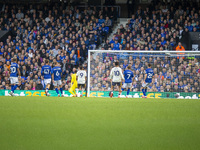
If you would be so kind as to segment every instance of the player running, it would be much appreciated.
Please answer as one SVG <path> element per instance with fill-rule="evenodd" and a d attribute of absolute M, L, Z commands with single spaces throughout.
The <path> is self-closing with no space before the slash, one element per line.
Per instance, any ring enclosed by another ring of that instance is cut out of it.
<path fill-rule="evenodd" d="M 51 66 L 49 66 L 49 60 L 45 60 L 45 65 L 42 67 L 41 72 L 41 73 L 44 77 L 45 91 L 46 96 L 50 96 L 49 91 L 50 86 L 51 82 Z"/>
<path fill-rule="evenodd" d="M 154 73 L 151 67 L 151 64 L 148 64 L 148 68 L 146 69 L 146 73 L 144 78 L 144 82 L 142 84 L 142 90 L 143 94 L 142 98 L 147 98 L 146 91 L 147 93 L 147 88 L 152 81 L 152 79 L 154 75 Z"/>
<path fill-rule="evenodd" d="M 75 69 L 74 74 L 71 75 L 71 86 L 69 90 L 69 92 L 74 96 L 72 97 L 76 97 L 76 91 L 75 91 L 77 87 L 77 82 L 76 77 L 77 69 L 76 71 Z"/>
<path fill-rule="evenodd" d="M 85 89 L 86 76 L 87 76 L 86 72 L 82 66 L 81 66 L 79 71 L 78 71 L 76 75 L 78 80 L 77 79 L 78 85 L 78 91 L 81 90 L 82 90 L 82 92 L 80 96 L 81 98 L 83 95 L 83 93 Z"/>
<path fill-rule="evenodd" d="M 11 60 L 13 61 L 10 67 L 10 76 L 11 88 L 11 92 L 9 94 L 12 96 L 14 96 L 14 92 L 15 90 L 18 86 L 18 77 L 19 79 L 21 75 L 20 72 L 17 62 L 17 60 L 18 59 L 14 58 Z"/>
<path fill-rule="evenodd" d="M 62 71 L 60 66 L 58 62 L 55 62 L 55 66 L 52 70 L 52 78 L 53 84 L 55 88 L 55 90 L 58 95 L 58 97 L 60 97 L 59 90 L 60 90 L 62 98 L 63 96 L 64 98 L 63 91 L 63 90 L 61 86 L 62 84 L 61 79 Z"/>
<path fill-rule="evenodd" d="M 132 83 L 134 80 L 133 76 L 134 77 L 133 71 L 132 73 L 131 68 L 131 66 L 127 66 L 127 70 L 124 71 L 125 84 L 124 82 L 123 87 L 125 89 L 127 89 L 127 93 L 126 98 L 127 98 L 130 92 L 130 90 L 132 87 Z"/>
<path fill-rule="evenodd" d="M 119 66 L 119 62 L 115 62 L 115 67 L 113 68 L 112 69 L 110 73 L 110 81 L 112 82 L 111 87 L 111 92 L 109 94 L 110 97 L 114 96 L 113 95 L 113 87 L 117 85 L 118 87 L 119 94 L 118 97 L 120 97 L 122 91 L 121 88 L 123 79 L 124 81 L 124 77 L 122 71 L 122 70 Z"/>

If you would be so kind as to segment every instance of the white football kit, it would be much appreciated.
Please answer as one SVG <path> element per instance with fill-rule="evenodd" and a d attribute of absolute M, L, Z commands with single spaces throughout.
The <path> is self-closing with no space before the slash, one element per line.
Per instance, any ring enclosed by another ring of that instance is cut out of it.
<path fill-rule="evenodd" d="M 86 81 L 85 78 L 87 75 L 85 70 L 79 70 L 76 75 L 78 78 L 77 83 L 80 84 L 85 84 Z"/>
<path fill-rule="evenodd" d="M 112 82 L 122 82 L 122 78 L 124 81 L 124 76 L 122 72 L 122 69 L 119 67 L 116 67 L 112 68 L 112 69 L 110 73 L 110 79 L 112 79 Z"/>

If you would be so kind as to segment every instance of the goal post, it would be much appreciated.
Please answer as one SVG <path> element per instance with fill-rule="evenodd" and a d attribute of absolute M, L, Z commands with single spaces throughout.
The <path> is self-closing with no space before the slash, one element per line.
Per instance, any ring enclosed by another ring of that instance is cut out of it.
<path fill-rule="evenodd" d="M 130 97 L 141 97 L 142 93 L 141 90 L 141 86 L 144 79 L 145 69 L 146 71 L 148 63 L 152 64 L 152 68 L 154 71 L 154 78 L 148 89 L 148 97 L 157 98 L 200 98 L 200 74 L 199 70 L 200 66 L 200 51 L 147 51 L 111 50 L 89 50 L 88 55 L 88 65 L 87 96 L 90 97 L 107 97 L 110 90 L 110 85 L 109 74 L 111 69 L 114 65 L 114 61 L 119 61 L 121 69 L 125 70 L 128 65 L 130 65 L 134 74 L 134 78 L 135 78 L 131 92 Z M 126 95 L 126 88 L 122 93 L 122 97 Z M 119 93 L 114 88 L 114 96 Z"/>

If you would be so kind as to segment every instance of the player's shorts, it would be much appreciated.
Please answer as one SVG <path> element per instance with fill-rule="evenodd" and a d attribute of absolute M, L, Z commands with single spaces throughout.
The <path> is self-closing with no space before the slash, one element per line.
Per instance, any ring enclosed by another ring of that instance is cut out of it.
<path fill-rule="evenodd" d="M 124 83 L 123 86 L 123 88 L 132 88 L 132 83 Z"/>
<path fill-rule="evenodd" d="M 121 86 L 121 82 L 112 82 L 112 85 L 114 86 L 118 85 L 116 86 Z"/>
<path fill-rule="evenodd" d="M 85 88 L 85 84 L 78 84 L 78 88 Z"/>
<path fill-rule="evenodd" d="M 149 86 L 151 84 L 149 83 L 142 83 L 142 87 L 146 87 L 145 88 Z"/>
<path fill-rule="evenodd" d="M 18 77 L 10 77 L 10 80 L 11 84 L 18 84 Z"/>
<path fill-rule="evenodd" d="M 51 84 L 51 79 L 44 79 L 44 83 L 45 85 L 50 84 Z"/>
<path fill-rule="evenodd" d="M 62 84 L 61 80 L 54 80 L 53 86 L 54 84 L 54 86 L 58 86 L 62 85 Z"/>

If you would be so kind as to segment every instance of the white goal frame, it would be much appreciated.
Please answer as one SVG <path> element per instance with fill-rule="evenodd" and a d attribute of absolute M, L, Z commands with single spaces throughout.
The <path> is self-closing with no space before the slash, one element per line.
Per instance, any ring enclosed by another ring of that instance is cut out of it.
<path fill-rule="evenodd" d="M 148 53 L 163 54 L 163 53 L 166 54 L 175 54 L 177 56 L 183 56 L 182 54 L 180 55 L 176 54 L 179 53 L 185 53 L 184 56 L 186 56 L 190 54 L 193 54 L 200 55 L 200 51 L 187 51 L 189 50 L 183 51 L 175 51 L 177 50 L 171 51 L 158 51 L 160 50 L 152 51 L 143 51 L 145 50 L 140 51 L 134 50 L 135 51 L 127 50 L 88 50 L 88 63 L 87 78 L 87 97 L 90 97 L 90 68 L 91 64 L 90 59 L 91 53 L 95 52 L 96 53 Z"/>

